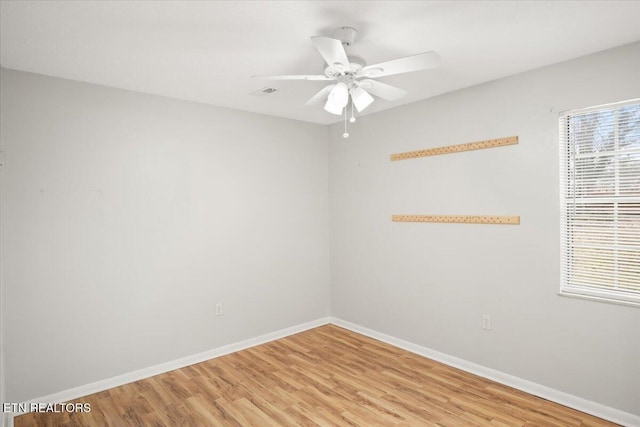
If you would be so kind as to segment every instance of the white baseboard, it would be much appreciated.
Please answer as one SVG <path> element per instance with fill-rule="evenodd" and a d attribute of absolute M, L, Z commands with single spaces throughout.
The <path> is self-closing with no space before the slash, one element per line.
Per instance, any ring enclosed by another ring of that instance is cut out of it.
<path fill-rule="evenodd" d="M 329 323 L 331 318 L 325 317 L 242 341 L 220 347 L 200 353 L 117 376 L 59 392 L 31 400 L 24 403 L 59 403 L 66 402 L 109 389 L 171 371 L 252 347 L 312 329 Z M 20 413 L 9 414 L 7 427 L 13 427 L 13 417 L 21 415 Z"/>
<path fill-rule="evenodd" d="M 361 326 L 335 317 L 331 317 L 330 323 L 408 351 L 437 361 L 462 370 L 494 381 L 571 408 L 629 427 L 640 427 L 640 416 L 622 411 L 560 391 L 527 380 L 489 368 L 443 353 L 370 329 Z"/>

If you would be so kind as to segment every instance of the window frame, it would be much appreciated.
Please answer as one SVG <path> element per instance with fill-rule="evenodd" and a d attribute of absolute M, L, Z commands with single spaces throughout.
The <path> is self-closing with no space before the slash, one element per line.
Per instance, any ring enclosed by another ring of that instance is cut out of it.
<path fill-rule="evenodd" d="M 570 279 L 575 279 L 571 272 L 577 267 L 571 260 L 574 256 L 575 248 L 571 241 L 576 229 L 572 221 L 576 221 L 577 196 L 575 170 L 576 152 L 576 143 L 571 140 L 570 117 L 596 112 L 614 111 L 614 141 L 613 153 L 619 153 L 620 136 L 618 130 L 620 122 L 618 112 L 629 105 L 640 105 L 640 98 L 586 108 L 564 111 L 559 114 L 560 182 L 560 251 L 561 259 L 559 295 L 593 300 L 603 302 L 640 307 L 640 290 L 610 289 L 594 285 L 590 286 L 577 284 Z M 608 198 L 610 202 L 594 201 L 582 196 L 579 200 L 583 210 L 587 206 L 595 206 L 599 203 L 613 203 L 614 236 L 618 234 L 618 217 L 620 208 L 619 203 L 624 202 L 633 204 L 640 203 L 640 196 L 621 196 L 618 191 L 620 183 L 620 166 L 616 154 L 612 154 L 614 167 L 614 195 Z M 612 277 L 618 279 L 616 268 Z M 616 255 L 620 249 L 616 247 L 613 251 Z M 640 233 L 637 243 L 640 247 Z M 576 265 L 581 266 L 580 260 Z"/>

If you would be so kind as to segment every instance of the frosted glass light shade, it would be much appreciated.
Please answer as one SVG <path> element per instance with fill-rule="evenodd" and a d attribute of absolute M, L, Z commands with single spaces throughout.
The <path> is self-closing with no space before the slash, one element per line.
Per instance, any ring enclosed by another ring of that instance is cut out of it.
<path fill-rule="evenodd" d="M 328 112 L 337 115 L 341 115 L 343 108 L 347 105 L 349 97 L 349 93 L 347 85 L 341 82 L 333 88 L 329 94 L 327 101 L 324 108 Z"/>

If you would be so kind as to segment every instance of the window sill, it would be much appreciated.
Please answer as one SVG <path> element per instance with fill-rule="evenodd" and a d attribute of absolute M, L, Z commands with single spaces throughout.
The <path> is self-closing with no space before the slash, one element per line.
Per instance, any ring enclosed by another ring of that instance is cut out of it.
<path fill-rule="evenodd" d="M 565 291 L 560 291 L 557 295 L 564 297 L 583 299 L 599 302 L 620 305 L 629 306 L 633 307 L 640 308 L 640 298 L 638 301 L 634 301 L 621 299 L 616 299 L 611 297 L 576 293 Z"/>

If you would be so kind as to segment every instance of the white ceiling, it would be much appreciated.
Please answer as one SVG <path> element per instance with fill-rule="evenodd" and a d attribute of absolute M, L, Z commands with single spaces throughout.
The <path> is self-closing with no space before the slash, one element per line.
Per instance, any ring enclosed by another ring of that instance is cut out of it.
<path fill-rule="evenodd" d="M 299 81 L 271 82 L 250 78 L 255 74 L 322 74 L 323 61 L 308 38 L 315 35 L 331 36 L 337 26 L 353 26 L 359 30 L 358 38 L 348 52 L 362 57 L 370 64 L 432 50 L 438 52 L 444 61 L 437 69 L 381 78 L 384 82 L 409 90 L 407 97 L 396 103 L 378 100 L 366 110 L 367 114 L 513 74 L 640 40 L 640 1 L 237 1 L 4 1 L 0 2 L 0 63 L 3 67 L 232 108 L 325 124 L 340 121 L 339 117 L 324 112 L 320 106 L 306 108 L 303 103 L 324 86 L 324 82 Z M 266 86 L 276 87 L 278 92 L 259 98 L 248 94 Z"/>

